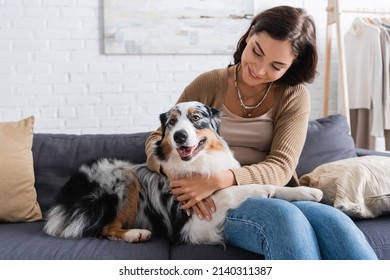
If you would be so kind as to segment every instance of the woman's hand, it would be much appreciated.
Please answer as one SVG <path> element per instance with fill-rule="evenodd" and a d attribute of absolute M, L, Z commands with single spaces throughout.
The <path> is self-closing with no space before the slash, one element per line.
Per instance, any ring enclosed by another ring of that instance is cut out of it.
<path fill-rule="evenodd" d="M 226 170 L 207 177 L 203 176 L 194 176 L 191 178 L 186 179 L 172 180 L 170 184 L 172 194 L 177 196 L 177 200 L 183 203 L 181 209 L 187 210 L 191 208 L 198 216 L 200 218 L 206 217 L 206 219 L 211 219 L 211 212 L 215 212 L 216 209 L 214 201 L 209 196 L 216 191 L 234 185 L 235 181 L 233 173 L 229 170 Z"/>
<path fill-rule="evenodd" d="M 185 210 L 188 216 L 192 215 L 191 214 L 191 211 L 195 213 L 200 220 L 202 220 L 205 218 L 210 221 L 212 217 L 212 213 L 216 212 L 216 207 L 214 202 L 212 198 L 210 197 L 200 201 L 194 205 L 190 208 Z"/>

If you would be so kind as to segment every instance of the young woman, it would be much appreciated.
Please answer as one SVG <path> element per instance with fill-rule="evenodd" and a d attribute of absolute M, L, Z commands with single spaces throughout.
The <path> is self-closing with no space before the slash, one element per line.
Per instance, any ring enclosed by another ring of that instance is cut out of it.
<path fill-rule="evenodd" d="M 251 184 L 298 185 L 295 171 L 305 140 L 309 118 L 310 100 L 308 91 L 304 84 L 314 80 L 318 57 L 317 53 L 315 24 L 313 20 L 303 9 L 286 6 L 278 6 L 265 11 L 254 17 L 247 31 L 238 42 L 237 49 L 233 56 L 234 64 L 222 69 L 213 70 L 202 74 L 186 87 L 178 102 L 197 100 L 222 111 L 221 134 L 230 146 L 242 167 L 237 169 L 227 170 L 211 177 L 196 177 L 183 180 L 173 180 L 171 184 L 172 192 L 183 204 L 182 208 L 189 213 L 191 209 L 201 219 L 212 219 L 212 214 L 215 210 L 215 204 L 209 196 L 216 191 L 235 185 Z M 224 229 L 227 243 L 263 255 L 268 259 L 376 259 L 376 255 L 363 234 L 347 216 L 337 209 L 323 204 L 311 202 L 288 202 L 277 199 L 249 199 L 238 208 L 229 211 Z M 159 129 L 147 139 L 146 148 L 149 168 L 157 172 L 163 172 L 154 159 L 152 149 L 153 143 L 161 138 L 161 130 Z"/>

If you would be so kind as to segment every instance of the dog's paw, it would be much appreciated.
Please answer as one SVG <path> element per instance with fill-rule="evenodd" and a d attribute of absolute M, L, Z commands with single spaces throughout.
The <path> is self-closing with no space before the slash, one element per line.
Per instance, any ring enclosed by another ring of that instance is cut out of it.
<path fill-rule="evenodd" d="M 301 198 L 300 200 L 314 201 L 317 202 L 321 201 L 321 200 L 323 196 L 323 192 L 319 189 L 303 186 L 298 186 L 300 187 L 296 187 L 293 189 L 298 189 L 300 193 Z"/>
<path fill-rule="evenodd" d="M 257 193 L 256 197 L 261 198 L 269 198 L 274 197 L 275 193 L 275 186 L 271 185 L 258 185 L 257 188 Z"/>
<path fill-rule="evenodd" d="M 151 237 L 151 232 L 147 230 L 141 229 L 130 229 L 130 230 L 126 232 L 124 237 L 125 241 L 132 243 L 136 243 L 148 241 Z"/>
<path fill-rule="evenodd" d="M 237 186 L 237 193 L 233 194 L 237 197 L 243 195 L 243 198 L 249 198 L 247 197 L 258 198 L 270 198 L 274 196 L 275 192 L 275 186 L 271 185 L 250 184 L 248 185 Z"/>

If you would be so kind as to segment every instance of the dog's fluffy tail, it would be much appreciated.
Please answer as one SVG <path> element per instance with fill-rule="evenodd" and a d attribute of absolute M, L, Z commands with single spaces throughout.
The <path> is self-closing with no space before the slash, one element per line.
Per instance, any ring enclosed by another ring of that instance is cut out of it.
<path fill-rule="evenodd" d="M 116 217 L 116 207 L 118 203 L 118 195 L 112 194 L 99 190 L 99 185 L 89 182 L 86 175 L 82 173 L 77 173 L 64 187 L 57 198 L 57 203 L 48 213 L 47 221 L 44 227 L 44 231 L 50 235 L 65 238 L 79 238 L 92 235 L 99 235 L 104 226 L 111 222 Z"/>
<path fill-rule="evenodd" d="M 87 236 L 91 236 L 100 235 L 104 226 L 111 222 L 114 218 L 115 214 L 106 213 L 110 211 L 104 211 L 104 204 L 98 211 L 92 207 L 86 208 L 78 208 L 70 209 L 63 205 L 57 205 L 51 209 L 48 216 L 48 220 L 44 227 L 45 232 L 50 235 L 65 238 L 79 238 Z M 95 206 L 99 207 L 102 201 L 96 201 Z M 110 207 L 112 211 L 114 208 Z"/>

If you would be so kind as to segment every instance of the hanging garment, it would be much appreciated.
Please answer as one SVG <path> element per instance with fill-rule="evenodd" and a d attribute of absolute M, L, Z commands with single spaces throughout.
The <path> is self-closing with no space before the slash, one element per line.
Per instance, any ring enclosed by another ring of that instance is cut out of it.
<path fill-rule="evenodd" d="M 372 123 L 372 110 L 366 109 L 350 109 L 350 119 L 351 135 L 353 138 L 355 143 L 355 147 L 363 149 L 375 150 L 376 146 L 376 138 L 366 132 L 371 131 Z"/>
<path fill-rule="evenodd" d="M 383 69 L 383 104 L 384 126 L 384 130 L 390 130 L 390 29 L 389 29 L 381 25 L 380 29 L 381 33 L 380 32 L 381 46 L 382 55 Z"/>
<path fill-rule="evenodd" d="M 390 29 L 382 25 L 380 29 L 381 31 L 381 48 L 382 52 L 383 70 L 383 110 L 384 126 L 385 148 L 386 150 L 390 150 Z"/>
<path fill-rule="evenodd" d="M 347 81 L 348 85 L 350 109 L 365 109 L 372 110 L 372 120 L 371 131 L 366 131 L 372 136 L 380 137 L 384 135 L 383 116 L 383 79 L 382 60 L 380 40 L 380 29 L 374 25 L 366 23 L 361 17 L 356 17 L 345 36 L 345 48 L 347 75 Z M 357 121 L 355 125 L 360 125 Z"/>
<path fill-rule="evenodd" d="M 390 130 L 386 130 L 384 131 L 385 137 L 385 149 L 386 151 L 390 151 Z"/>

